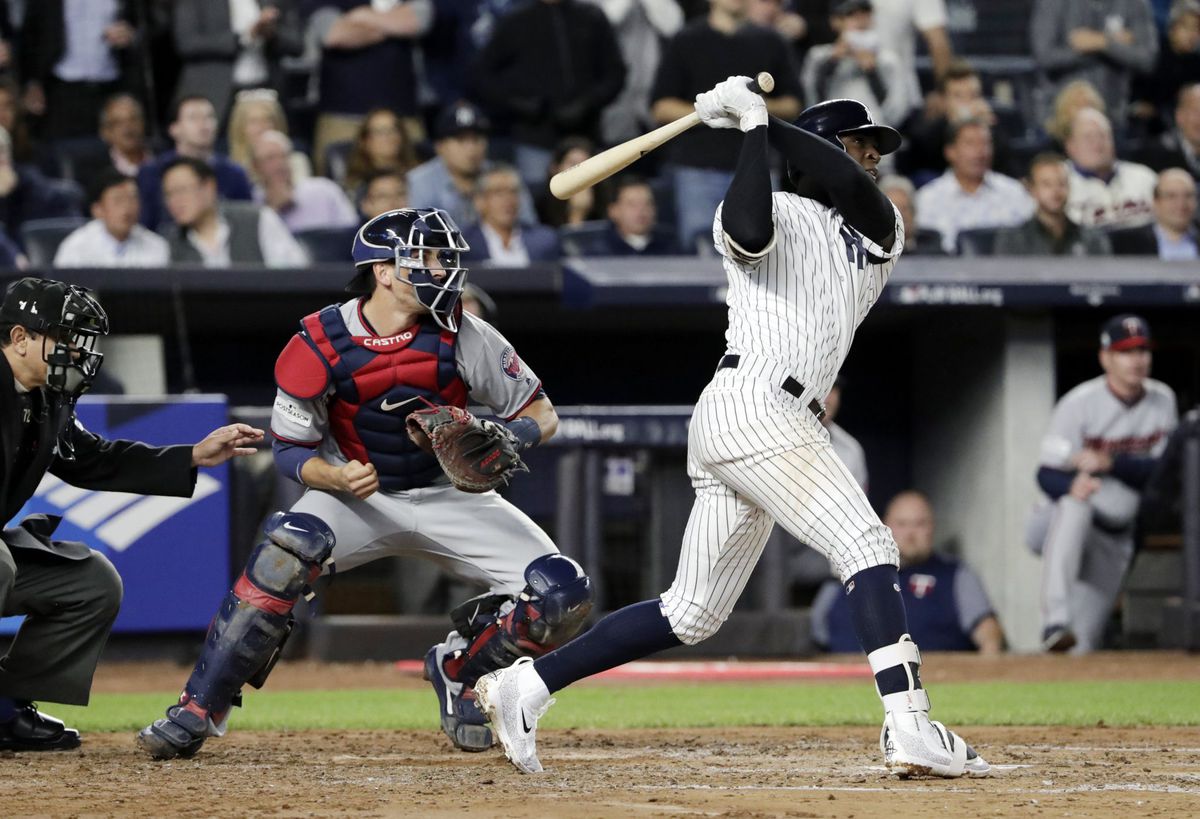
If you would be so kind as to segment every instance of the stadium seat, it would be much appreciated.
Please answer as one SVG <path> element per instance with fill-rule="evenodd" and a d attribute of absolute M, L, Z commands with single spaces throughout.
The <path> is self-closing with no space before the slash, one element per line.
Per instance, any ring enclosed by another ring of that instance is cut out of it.
<path fill-rule="evenodd" d="M 59 245 L 71 233 L 87 222 L 85 218 L 77 216 L 70 216 L 26 221 L 20 228 L 21 239 L 32 267 L 50 267 Z"/>
<path fill-rule="evenodd" d="M 577 257 L 585 255 L 587 246 L 598 237 L 603 234 L 607 227 L 607 220 L 591 220 L 575 225 L 563 225 L 558 230 L 564 256 Z"/>
<path fill-rule="evenodd" d="M 956 238 L 956 243 L 958 255 L 965 256 L 992 256 L 996 235 L 1001 228 L 978 228 L 959 232 Z"/>
<path fill-rule="evenodd" d="M 297 231 L 294 235 L 308 253 L 313 263 L 335 263 L 348 262 L 351 257 L 351 249 L 356 229 L 352 227 L 338 227 L 334 228 L 319 228 Z"/>

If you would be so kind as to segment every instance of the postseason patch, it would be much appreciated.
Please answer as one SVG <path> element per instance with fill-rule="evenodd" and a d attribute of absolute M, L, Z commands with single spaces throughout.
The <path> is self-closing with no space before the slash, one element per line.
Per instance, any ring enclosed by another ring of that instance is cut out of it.
<path fill-rule="evenodd" d="M 274 405 L 274 410 L 279 413 L 287 420 L 291 422 L 307 428 L 311 427 L 312 423 L 312 415 L 304 411 L 296 404 L 282 396 L 277 396 Z"/>
<path fill-rule="evenodd" d="M 515 349 L 510 345 L 503 350 L 500 360 L 502 370 L 505 376 L 514 381 L 519 382 L 523 380 L 525 376 L 522 363 L 515 351 Z"/>

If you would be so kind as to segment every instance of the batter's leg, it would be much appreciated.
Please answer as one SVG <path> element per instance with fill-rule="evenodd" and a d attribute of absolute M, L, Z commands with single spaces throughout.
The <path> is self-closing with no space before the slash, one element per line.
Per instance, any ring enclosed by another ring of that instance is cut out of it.
<path fill-rule="evenodd" d="M 1072 654 L 1083 654 L 1102 648 L 1105 630 L 1117 601 L 1133 554 L 1132 534 L 1115 535 L 1094 528 L 1086 543 L 1078 578 L 1072 584 L 1071 596 L 1073 609 L 1072 626 L 1078 642 L 1072 650 Z"/>
<path fill-rule="evenodd" d="M 1072 591 L 1079 577 L 1085 545 L 1092 531 L 1092 507 L 1086 502 L 1067 495 L 1055 502 L 1053 518 L 1042 550 L 1043 564 L 1042 587 L 1043 645 L 1047 650 L 1062 651 L 1074 645 L 1079 636 L 1072 629 L 1074 604 L 1072 600 Z"/>

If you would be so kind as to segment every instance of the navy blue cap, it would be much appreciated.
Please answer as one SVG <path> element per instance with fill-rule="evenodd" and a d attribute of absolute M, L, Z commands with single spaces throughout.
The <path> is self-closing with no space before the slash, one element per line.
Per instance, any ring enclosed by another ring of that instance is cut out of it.
<path fill-rule="evenodd" d="M 1100 338 L 1101 348 L 1119 351 L 1140 348 L 1149 348 L 1153 346 L 1149 327 L 1144 318 L 1133 314 L 1121 314 L 1108 320 L 1103 327 Z"/>

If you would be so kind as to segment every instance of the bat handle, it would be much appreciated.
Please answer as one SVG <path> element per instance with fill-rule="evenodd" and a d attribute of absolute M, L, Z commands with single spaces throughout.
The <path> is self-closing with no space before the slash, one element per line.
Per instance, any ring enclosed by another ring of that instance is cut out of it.
<path fill-rule="evenodd" d="M 775 84 L 773 76 L 769 72 L 763 71 L 757 74 L 748 85 L 749 89 L 758 94 L 769 94 L 774 90 Z"/>

